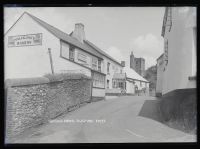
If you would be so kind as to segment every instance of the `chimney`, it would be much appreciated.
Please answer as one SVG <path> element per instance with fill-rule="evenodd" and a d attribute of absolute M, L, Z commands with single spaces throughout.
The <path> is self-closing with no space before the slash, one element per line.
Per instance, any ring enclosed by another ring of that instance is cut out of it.
<path fill-rule="evenodd" d="M 85 40 L 85 38 L 84 25 L 81 23 L 76 23 L 75 26 L 75 28 L 72 34 L 72 37 L 76 38 L 78 40 L 83 43 L 83 40 Z"/>
<path fill-rule="evenodd" d="M 125 61 L 121 61 L 122 68 L 123 67 L 125 67 Z"/>
<path fill-rule="evenodd" d="M 130 68 L 135 69 L 135 59 L 133 53 L 133 52 L 132 50 L 130 57 Z"/>
<path fill-rule="evenodd" d="M 133 55 L 133 51 L 131 51 L 131 55 Z"/>

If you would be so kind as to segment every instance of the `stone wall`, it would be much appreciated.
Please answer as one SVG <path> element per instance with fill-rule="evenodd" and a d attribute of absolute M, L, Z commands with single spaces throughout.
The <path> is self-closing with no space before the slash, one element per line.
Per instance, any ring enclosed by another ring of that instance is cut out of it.
<path fill-rule="evenodd" d="M 163 122 L 170 126 L 170 127 L 174 128 L 187 132 L 193 132 L 195 133 L 197 129 L 197 106 L 196 102 L 197 98 L 197 94 L 196 89 L 177 89 L 179 90 L 175 90 L 172 92 L 168 93 L 163 96 L 162 97 L 160 101 L 160 111 L 162 116 Z"/>
<path fill-rule="evenodd" d="M 21 79 L 8 80 L 6 84 L 5 92 L 6 104 L 6 138 L 8 138 L 16 135 L 31 127 L 35 126 L 39 124 L 47 122 L 48 120 L 54 118 L 63 113 L 70 111 L 74 108 L 79 107 L 81 103 L 91 102 L 91 79 L 87 77 L 81 76 L 77 74 L 72 77 L 65 78 L 61 80 L 59 79 L 53 81 L 48 78 L 39 78 Z"/>

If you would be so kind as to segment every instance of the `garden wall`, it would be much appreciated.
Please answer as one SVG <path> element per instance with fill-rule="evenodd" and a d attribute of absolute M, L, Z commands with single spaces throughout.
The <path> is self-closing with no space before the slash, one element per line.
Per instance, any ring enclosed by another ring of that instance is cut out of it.
<path fill-rule="evenodd" d="M 31 127 L 35 126 L 39 124 L 47 122 L 48 120 L 54 118 L 63 113 L 71 110 L 74 108 L 79 107 L 81 103 L 91 102 L 91 79 L 86 76 L 78 74 L 71 74 L 69 75 L 62 75 L 64 76 L 59 75 L 56 77 L 49 76 L 38 78 L 18 79 L 6 80 L 5 88 L 6 116 L 6 138 L 8 138 L 16 135 Z"/>
<path fill-rule="evenodd" d="M 171 127 L 187 132 L 192 132 L 196 133 L 197 127 L 197 94 L 196 89 L 178 89 L 166 94 L 163 96 L 162 97 L 160 101 L 160 111 L 162 116 L 163 122 L 170 126 Z"/>

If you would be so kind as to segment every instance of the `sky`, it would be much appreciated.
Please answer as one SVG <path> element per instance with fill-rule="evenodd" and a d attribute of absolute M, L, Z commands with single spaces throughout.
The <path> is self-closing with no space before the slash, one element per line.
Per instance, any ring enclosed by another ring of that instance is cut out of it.
<path fill-rule="evenodd" d="M 90 41 L 113 57 L 119 62 L 124 61 L 129 68 L 130 64 L 130 55 L 132 50 L 135 57 L 143 57 L 145 60 L 145 69 L 151 66 L 156 64 L 156 60 L 163 52 L 163 38 L 161 35 L 162 26 L 164 14 L 164 7 L 4 7 L 4 33 L 8 30 L 23 13 L 24 11 L 28 12 L 33 15 L 55 27 L 68 34 L 70 34 L 74 29 L 75 23 L 83 23 L 85 31 L 86 39 Z"/>

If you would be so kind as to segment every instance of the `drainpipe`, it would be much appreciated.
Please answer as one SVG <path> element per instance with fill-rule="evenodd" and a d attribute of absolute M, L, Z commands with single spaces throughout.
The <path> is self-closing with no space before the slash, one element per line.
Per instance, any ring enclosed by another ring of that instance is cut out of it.
<path fill-rule="evenodd" d="M 48 48 L 48 50 L 50 61 L 52 74 L 54 74 L 53 62 L 52 59 L 51 48 Z"/>

